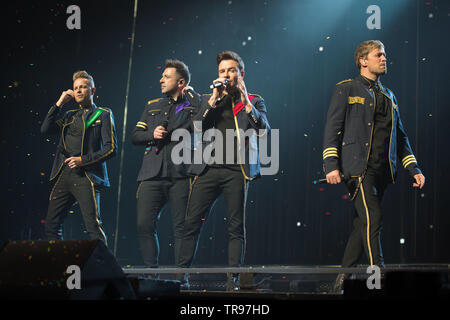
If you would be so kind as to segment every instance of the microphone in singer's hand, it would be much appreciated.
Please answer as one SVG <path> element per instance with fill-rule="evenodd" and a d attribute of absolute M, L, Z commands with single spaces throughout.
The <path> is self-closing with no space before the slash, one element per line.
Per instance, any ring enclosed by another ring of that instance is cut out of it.
<path fill-rule="evenodd" d="M 313 180 L 313 184 L 322 184 L 327 183 L 327 179 L 325 178 L 320 178 L 322 179 Z M 341 175 L 341 179 L 345 180 L 345 177 L 342 173 Z"/>
<path fill-rule="evenodd" d="M 164 120 L 160 123 L 160 127 L 161 126 L 165 127 L 163 128 L 167 130 L 168 124 L 168 120 Z"/>
<path fill-rule="evenodd" d="M 325 178 L 321 179 L 313 180 L 313 184 L 320 184 L 327 183 L 327 179 Z"/>
<path fill-rule="evenodd" d="M 164 139 L 166 138 L 162 138 L 162 139 L 156 141 L 156 154 L 158 154 L 163 146 L 164 144 Z M 158 125 L 164 127 L 164 128 L 167 132 L 168 123 L 168 119 L 164 120 Z"/>
<path fill-rule="evenodd" d="M 224 86 L 228 86 L 229 82 L 228 80 L 224 80 L 224 83 L 220 82 L 214 83 L 211 85 L 210 84 L 210 89 L 218 88 Z"/>

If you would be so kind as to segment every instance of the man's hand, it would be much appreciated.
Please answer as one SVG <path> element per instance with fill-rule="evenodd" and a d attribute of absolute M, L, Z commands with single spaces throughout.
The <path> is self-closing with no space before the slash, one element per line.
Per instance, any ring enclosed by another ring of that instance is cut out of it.
<path fill-rule="evenodd" d="M 341 174 L 339 170 L 335 170 L 333 171 L 332 171 L 326 175 L 327 183 L 332 184 L 337 184 L 341 183 Z"/>
<path fill-rule="evenodd" d="M 64 104 L 68 102 L 74 97 L 74 93 L 73 90 L 69 89 L 67 91 L 63 91 L 58 101 L 56 102 L 56 106 L 59 107 L 63 106 Z"/>
<path fill-rule="evenodd" d="M 212 82 L 214 83 L 212 84 L 218 83 L 220 83 L 219 82 L 223 84 L 221 87 L 215 88 L 214 87 L 212 95 L 210 98 L 208 102 L 211 107 L 215 108 L 215 105 L 218 99 L 222 98 L 222 97 L 224 94 L 226 88 L 225 83 L 226 78 L 218 78 Z"/>
<path fill-rule="evenodd" d="M 415 176 L 414 174 L 414 178 L 416 182 L 417 183 L 413 183 L 413 187 L 420 187 L 418 188 L 422 189 L 425 183 L 425 178 L 423 174 L 416 174 Z"/>
<path fill-rule="evenodd" d="M 81 157 L 69 157 L 71 158 L 67 158 L 64 162 L 71 168 L 75 168 L 81 166 L 82 162 Z"/>
<path fill-rule="evenodd" d="M 193 90 L 193 87 L 189 86 L 187 86 L 183 88 L 181 92 L 181 95 L 183 98 L 187 90 L 191 90 L 189 89 Z"/>
<path fill-rule="evenodd" d="M 168 133 L 164 127 L 162 126 L 157 126 L 155 129 L 153 135 L 155 140 L 156 139 L 163 139 Z"/>
<path fill-rule="evenodd" d="M 250 113 L 252 110 L 253 106 L 250 101 L 248 97 L 248 93 L 246 88 L 245 83 L 242 77 L 240 76 L 239 75 L 238 80 L 237 87 L 241 95 L 241 101 L 244 105 L 246 110 L 246 113 Z"/>

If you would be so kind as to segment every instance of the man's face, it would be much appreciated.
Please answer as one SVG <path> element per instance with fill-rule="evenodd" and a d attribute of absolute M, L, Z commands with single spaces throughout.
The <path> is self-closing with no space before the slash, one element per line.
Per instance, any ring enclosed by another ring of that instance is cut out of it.
<path fill-rule="evenodd" d="M 83 78 L 79 78 L 74 81 L 73 85 L 74 97 L 76 102 L 81 105 L 84 105 L 89 103 L 92 102 L 92 97 L 95 91 L 95 88 L 92 88 L 88 79 Z"/>
<path fill-rule="evenodd" d="M 218 68 L 218 72 L 219 78 L 224 78 L 228 80 L 229 82 L 229 86 L 234 87 L 236 86 L 238 82 L 237 81 L 239 76 L 243 76 L 245 74 L 244 73 L 240 71 L 238 62 L 234 60 L 222 60 L 219 64 Z"/>
<path fill-rule="evenodd" d="M 387 62 L 386 55 L 385 51 L 383 47 L 379 48 L 376 48 L 371 51 L 365 59 L 361 59 L 360 62 L 361 64 L 365 63 L 366 68 L 367 66 L 367 71 L 377 76 L 386 74 L 387 70 Z"/>
<path fill-rule="evenodd" d="M 160 80 L 162 94 L 166 94 L 169 95 L 175 93 L 178 89 L 181 81 L 178 74 L 177 73 L 175 68 L 170 67 L 165 69 Z"/>

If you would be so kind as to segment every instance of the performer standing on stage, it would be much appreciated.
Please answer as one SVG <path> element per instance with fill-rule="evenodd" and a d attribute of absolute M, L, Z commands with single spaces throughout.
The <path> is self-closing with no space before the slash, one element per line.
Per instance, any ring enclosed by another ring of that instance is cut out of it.
<path fill-rule="evenodd" d="M 114 156 L 117 151 L 117 140 L 115 134 L 114 118 L 111 109 L 97 107 L 92 100 L 96 90 L 92 76 L 85 71 L 78 71 L 73 74 L 73 90 L 64 91 L 55 105 L 51 107 L 41 126 L 41 133 L 60 134 L 60 138 L 52 168 L 50 180 L 57 179 L 50 194 L 48 211 L 45 223 L 45 232 L 48 239 L 53 240 L 63 239 L 61 228 L 68 209 L 77 201 L 80 207 L 85 225 L 91 239 L 100 239 L 106 243 L 106 237 L 101 227 L 100 214 L 100 187 L 110 187 L 105 161 Z M 77 109 L 68 111 L 61 117 L 61 107 L 72 99 L 73 97 L 79 106 Z"/>
<path fill-rule="evenodd" d="M 377 40 L 369 40 L 360 44 L 355 53 L 355 62 L 361 73 L 356 78 L 342 81 L 335 86 L 328 113 L 324 136 L 324 149 L 323 153 L 324 169 L 328 183 L 337 184 L 344 181 L 355 206 L 357 214 L 354 219 L 352 232 L 348 240 L 342 262 L 342 267 L 350 267 L 354 266 L 364 250 L 371 265 L 384 266 L 380 237 L 382 221 L 381 202 L 385 189 L 389 183 L 394 183 L 397 171 L 397 163 L 401 163 L 414 179 L 413 187 L 422 188 L 426 180 L 419 167 L 402 124 L 396 98 L 392 92 L 381 84 L 379 77 L 387 72 L 386 54 L 383 43 Z M 339 291 L 345 277 L 342 273 L 337 279 L 334 290 Z"/>
<path fill-rule="evenodd" d="M 136 195 L 137 201 L 137 227 L 141 253 L 145 264 L 149 267 L 158 267 L 159 247 L 156 225 L 163 207 L 168 203 L 170 208 L 172 218 L 174 238 L 175 263 L 178 263 L 180 244 L 189 190 L 189 179 L 186 175 L 186 168 L 184 164 L 174 165 L 171 158 L 171 150 L 178 142 L 170 140 L 172 131 L 185 125 L 189 127 L 191 118 L 200 102 L 200 98 L 189 85 L 191 75 L 188 68 L 181 60 L 166 60 L 165 69 L 160 80 L 161 90 L 165 97 L 149 101 L 145 107 L 141 117 L 132 133 L 132 143 L 136 145 L 144 145 L 145 149 L 141 168 L 137 179 L 139 183 Z"/>
<path fill-rule="evenodd" d="M 191 186 L 180 254 L 180 267 L 190 267 L 193 261 L 203 220 L 218 197 L 223 194 L 226 202 L 229 241 L 228 246 L 228 263 L 230 267 L 237 267 L 242 264 L 245 254 L 245 208 L 249 182 L 260 175 L 260 169 L 258 147 L 256 141 L 259 129 L 263 129 L 265 135 L 270 129 L 266 116 L 266 108 L 263 98 L 255 94 L 248 94 L 244 80 L 245 73 L 243 60 L 237 53 L 230 51 L 218 53 L 217 60 L 219 78 L 213 81 L 214 85 L 221 82 L 222 86 L 214 88 L 211 95 L 204 97 L 203 109 L 198 114 L 202 124 L 203 131 L 213 127 L 221 132 L 223 139 L 223 157 L 218 157 L 219 150 L 215 149 L 218 162 L 197 164 L 190 166 L 190 173 L 195 175 Z M 235 136 L 228 137 L 226 133 L 227 129 L 237 130 L 237 146 L 235 146 Z M 242 136 L 238 129 L 246 130 L 251 128 L 256 129 L 250 136 Z M 228 288 L 234 287 L 237 277 L 229 275 Z M 245 148 L 246 159 L 241 159 L 240 147 L 241 143 Z M 233 148 L 226 148 L 228 139 L 232 139 Z M 251 164 L 248 159 L 258 159 Z"/>

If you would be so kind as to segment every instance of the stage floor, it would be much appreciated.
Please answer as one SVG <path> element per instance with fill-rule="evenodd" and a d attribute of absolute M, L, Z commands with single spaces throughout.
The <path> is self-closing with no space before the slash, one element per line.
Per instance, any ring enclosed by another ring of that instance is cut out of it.
<path fill-rule="evenodd" d="M 252 299 L 301 300 L 341 300 L 349 297 L 354 298 L 381 297 L 394 283 L 396 292 L 407 291 L 408 294 L 416 293 L 415 288 L 422 290 L 438 290 L 437 294 L 448 294 L 450 290 L 450 264 L 392 264 L 380 269 L 382 289 L 371 291 L 366 285 L 373 273 L 368 271 L 368 265 L 360 265 L 354 268 L 341 268 L 337 266 L 284 266 L 280 265 L 260 266 L 248 266 L 240 268 L 230 268 L 225 266 L 184 268 L 176 268 L 172 266 L 162 266 L 158 268 L 148 268 L 137 266 L 123 268 L 124 273 L 135 281 L 140 281 L 142 287 L 148 288 L 146 295 L 151 298 L 177 297 L 185 299 Z M 337 274 L 345 273 L 348 277 L 344 284 L 345 290 L 331 293 Z M 240 274 L 240 285 L 238 290 L 227 290 L 227 275 L 231 274 Z M 189 273 L 189 288 L 180 287 L 175 275 Z M 178 285 L 175 289 L 171 286 L 174 282 Z M 169 290 L 165 284 L 169 284 Z"/>

